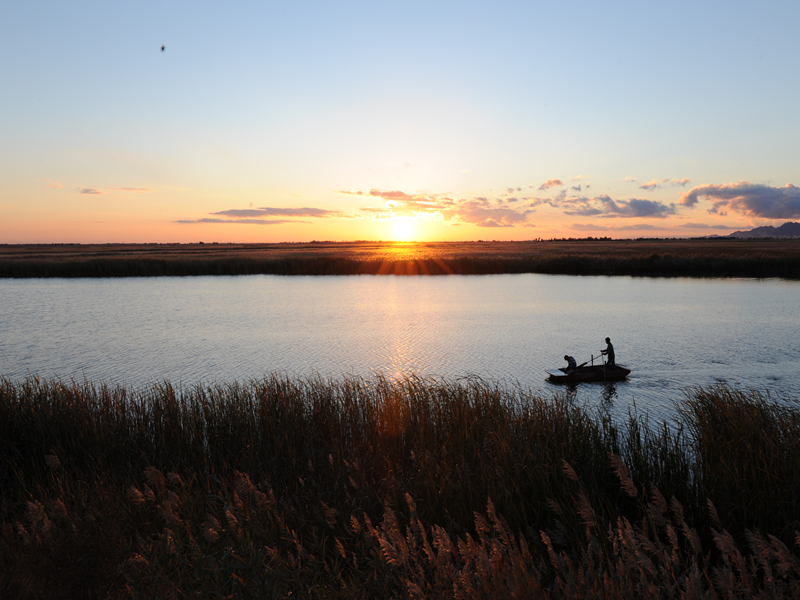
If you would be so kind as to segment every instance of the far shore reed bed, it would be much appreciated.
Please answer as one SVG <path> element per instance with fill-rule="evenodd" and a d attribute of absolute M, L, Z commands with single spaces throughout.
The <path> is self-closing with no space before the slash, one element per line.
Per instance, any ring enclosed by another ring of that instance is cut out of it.
<path fill-rule="evenodd" d="M 274 374 L 258 381 L 178 389 L 167 383 L 137 389 L 33 378 L 0 382 L 0 598 L 225 597 L 458 598 L 681 598 L 800 597 L 800 408 L 795 401 L 719 387 L 676 398 L 678 427 L 667 427 L 635 414 L 622 424 L 562 397 L 545 399 L 478 380 L 347 378 L 337 380 L 299 379 Z"/>
<path fill-rule="evenodd" d="M 737 239 L 703 240 L 621 240 L 585 239 L 518 242 L 462 242 L 406 243 L 376 242 L 284 244 L 222 244 L 56 245 L 0 246 L 0 278 L 65 277 L 128 277 L 274 274 L 281 275 L 473 275 L 527 273 L 585 275 L 680 276 L 703 277 L 765 277 L 800 278 L 800 240 L 741 240 Z"/>

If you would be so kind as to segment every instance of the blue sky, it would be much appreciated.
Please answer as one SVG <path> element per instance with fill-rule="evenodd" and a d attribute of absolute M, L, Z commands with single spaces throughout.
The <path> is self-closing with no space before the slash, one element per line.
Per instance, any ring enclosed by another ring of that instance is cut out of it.
<path fill-rule="evenodd" d="M 800 38 L 796 31 L 800 2 L 750 3 L 384 3 L 78 3 L 35 2 L 7 4 L 0 13 L 0 242 L 300 241 L 315 239 L 522 239 L 595 233 L 615 237 L 705 235 L 800 219 L 800 188 L 800 154 Z"/>

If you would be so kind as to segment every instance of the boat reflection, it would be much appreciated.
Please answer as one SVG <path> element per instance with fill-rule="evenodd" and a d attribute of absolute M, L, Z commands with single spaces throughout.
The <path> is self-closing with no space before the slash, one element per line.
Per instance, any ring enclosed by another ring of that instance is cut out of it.
<path fill-rule="evenodd" d="M 603 407 L 607 409 L 611 409 L 614 405 L 614 401 L 618 398 L 617 390 L 617 386 L 615 382 L 608 382 L 603 385 L 603 390 L 601 394 L 601 402 Z"/>

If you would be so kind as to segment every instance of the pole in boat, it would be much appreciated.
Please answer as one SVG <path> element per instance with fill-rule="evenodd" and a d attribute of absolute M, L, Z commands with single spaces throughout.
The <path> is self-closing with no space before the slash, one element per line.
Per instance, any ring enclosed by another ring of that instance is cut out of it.
<path fill-rule="evenodd" d="M 601 357 L 603 361 L 603 369 L 604 381 L 606 381 L 606 362 L 603 354 L 601 352 Z"/>

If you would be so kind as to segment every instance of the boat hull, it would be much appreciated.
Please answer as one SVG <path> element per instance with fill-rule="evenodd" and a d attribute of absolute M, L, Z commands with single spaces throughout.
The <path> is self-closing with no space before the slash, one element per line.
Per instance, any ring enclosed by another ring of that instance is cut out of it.
<path fill-rule="evenodd" d="M 549 381 L 556 383 L 602 382 L 611 381 L 619 381 L 625 379 L 630 374 L 631 370 L 620 366 L 612 367 L 608 367 L 601 365 L 585 366 L 580 367 L 573 373 L 567 374 L 557 369 L 545 371 L 549 374 Z"/>

